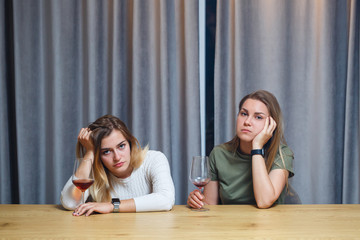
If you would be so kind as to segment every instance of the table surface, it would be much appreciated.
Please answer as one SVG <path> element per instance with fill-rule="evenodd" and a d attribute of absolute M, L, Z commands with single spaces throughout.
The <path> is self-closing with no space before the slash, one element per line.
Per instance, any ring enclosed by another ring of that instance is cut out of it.
<path fill-rule="evenodd" d="M 176 205 L 170 212 L 123 213 L 97 214 L 87 217 L 83 216 L 77 217 L 72 216 L 71 211 L 64 210 L 60 205 L 14 205 L 0 204 L 0 238 L 12 239 L 27 238 L 63 239 L 68 238 L 86 238 L 161 239 L 274 239 L 360 239 L 360 204 L 328 205 L 278 205 L 268 209 L 260 209 L 250 205 L 226 205 L 208 206 L 210 210 L 206 212 L 199 212 L 193 211 L 183 205 Z"/>

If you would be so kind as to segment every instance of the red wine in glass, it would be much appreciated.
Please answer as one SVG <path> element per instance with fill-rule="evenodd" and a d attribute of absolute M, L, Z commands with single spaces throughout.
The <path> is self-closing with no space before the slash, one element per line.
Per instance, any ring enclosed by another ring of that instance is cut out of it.
<path fill-rule="evenodd" d="M 199 188 L 200 192 L 210 180 L 210 178 L 198 178 L 196 179 L 192 182 L 195 186 Z"/>
<path fill-rule="evenodd" d="M 81 204 L 85 203 L 84 197 L 84 193 L 94 182 L 93 172 L 92 161 L 87 159 L 85 159 L 79 158 L 75 160 L 74 169 L 72 177 L 72 181 L 75 186 L 80 190 L 81 190 Z"/>
<path fill-rule="evenodd" d="M 72 181 L 73 183 L 77 188 L 83 192 L 85 192 L 94 182 L 94 180 L 92 179 L 77 179 Z"/>
<path fill-rule="evenodd" d="M 192 160 L 191 168 L 189 178 L 192 183 L 199 188 L 199 189 L 202 194 L 202 191 L 206 184 L 208 184 L 210 180 L 209 164 L 207 156 L 194 156 Z M 199 209 L 191 209 L 194 210 L 201 211 L 205 211 L 209 210 L 209 209 L 202 207 Z"/>

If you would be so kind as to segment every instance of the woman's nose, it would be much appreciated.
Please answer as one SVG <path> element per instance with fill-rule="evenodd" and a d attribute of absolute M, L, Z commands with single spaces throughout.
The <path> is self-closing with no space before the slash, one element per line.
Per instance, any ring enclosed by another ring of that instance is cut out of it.
<path fill-rule="evenodd" d="M 251 121 L 250 117 L 247 117 L 244 122 L 245 125 L 251 125 Z"/>
<path fill-rule="evenodd" d="M 114 160 L 120 160 L 121 156 L 121 155 L 118 149 L 115 149 L 114 154 Z"/>

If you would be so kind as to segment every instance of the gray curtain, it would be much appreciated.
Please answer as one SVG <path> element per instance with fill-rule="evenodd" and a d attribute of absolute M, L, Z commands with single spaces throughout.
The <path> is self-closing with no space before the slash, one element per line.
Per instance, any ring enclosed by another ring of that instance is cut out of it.
<path fill-rule="evenodd" d="M 7 83 L 5 80 L 7 75 L 6 66 L 6 52 L 5 41 L 6 43 L 5 34 L 5 0 L 0 0 L 0 198 L 0 203 L 7 202 L 11 202 L 11 185 L 10 172 L 9 139 L 8 141 L 9 135 L 7 129 L 9 129 L 8 122 L 8 117 Z"/>
<path fill-rule="evenodd" d="M 168 157 L 176 189 L 176 204 L 184 204 L 191 185 L 188 180 L 189 163 L 192 156 L 200 154 L 200 131 L 198 67 L 198 3 L 194 1 L 172 0 L 109 0 L 105 1 L 93 0 L 76 1 L 72 0 L 30 0 L 18 0 L 8 1 L 0 0 L 0 79 L 1 88 L 0 119 L 1 174 L 0 193 L 1 203 L 58 203 L 61 189 L 72 173 L 77 135 L 80 129 L 104 114 L 113 114 L 124 121 L 143 146 L 149 144 L 150 149 L 162 151 Z M 13 25 L 5 32 L 4 28 L 7 24 Z M 4 18 L 2 13 L 10 11 Z M 14 193 L 18 187 L 18 196 Z"/>
<path fill-rule="evenodd" d="M 239 101 L 246 94 L 258 89 L 265 89 L 275 94 L 281 104 L 285 120 L 285 136 L 295 155 L 295 177 L 290 181 L 304 203 L 360 203 L 360 145 L 359 62 L 360 6 L 357 0 L 340 1 L 330 0 L 325 1 L 283 0 L 220 0 L 217 6 L 217 22 L 214 88 L 215 92 L 215 145 L 230 140 L 235 134 L 235 123 Z"/>

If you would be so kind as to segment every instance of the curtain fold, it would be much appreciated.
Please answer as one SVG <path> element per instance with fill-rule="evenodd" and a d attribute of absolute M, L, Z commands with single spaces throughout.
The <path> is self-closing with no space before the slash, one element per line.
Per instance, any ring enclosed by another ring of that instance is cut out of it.
<path fill-rule="evenodd" d="M 359 73 L 358 57 L 359 53 L 359 10 L 357 1 L 308 1 L 296 0 L 292 1 L 278 0 L 261 1 L 257 0 L 247 1 L 226 0 L 217 2 L 217 26 L 214 82 L 215 88 L 215 145 L 230 140 L 235 134 L 235 127 L 238 103 L 243 96 L 255 90 L 265 89 L 275 94 L 282 108 L 285 121 L 285 135 L 289 145 L 295 153 L 295 177 L 290 180 L 304 203 L 359 203 L 359 188 L 353 188 L 359 185 Z"/>
<path fill-rule="evenodd" d="M 15 79 L 10 79 L 4 75 L 8 68 L 3 49 L 8 47 L 4 41 L 5 32 L 1 37 L 1 70 L 1 133 L 0 143 L 1 149 L 1 203 L 10 203 L 11 193 L 9 181 L 9 163 L 14 160 L 18 163 L 19 203 L 59 203 L 60 192 L 63 186 L 72 173 L 77 135 L 81 128 L 105 114 L 113 114 L 123 120 L 138 139 L 142 146 L 149 144 L 150 149 L 162 151 L 168 157 L 176 189 L 176 204 L 184 204 L 191 186 L 188 180 L 189 163 L 192 156 L 200 153 L 200 128 L 198 78 L 198 3 L 194 1 L 170 0 L 86 1 L 58 0 L 40 1 L 13 0 L 14 62 Z M 15 114 L 16 142 L 9 141 L 6 131 L 9 123 L 7 116 L 6 87 L 10 81 L 14 81 Z M 8 150 L 10 145 L 17 146 L 17 159 L 11 159 Z M 1 13 L 8 10 L 2 4 L 0 9 Z M 0 27 L 5 25 L 4 19 L 0 19 Z"/>
<path fill-rule="evenodd" d="M 360 148 L 359 150 L 360 142 L 360 83 L 359 85 L 360 67 L 359 61 L 360 53 L 360 6 L 359 1 L 348 1 L 348 29 L 347 72 L 347 79 L 345 101 L 345 121 L 344 128 L 345 128 L 343 145 L 344 149 L 343 161 L 344 161 L 343 184 L 342 203 L 360 203 Z"/>
<path fill-rule="evenodd" d="M 9 203 L 13 201 L 17 201 L 16 196 L 15 199 L 11 189 L 13 188 L 17 189 L 17 184 L 12 181 L 12 171 L 11 162 L 9 161 L 11 152 L 9 142 L 12 135 L 9 123 L 12 116 L 10 118 L 11 107 L 8 100 L 12 97 L 8 91 L 11 87 L 11 82 L 2 81 L 2 79 L 11 78 L 12 71 L 10 67 L 11 65 L 12 54 L 9 47 L 7 50 L 6 45 L 10 43 L 12 37 L 11 33 L 5 34 L 8 29 L 6 26 L 11 26 L 10 20 L 11 16 L 5 12 L 5 7 L 12 8 L 4 0 L 0 0 L 0 70 L 0 143 L 0 202 Z M 12 182 L 14 186 L 12 188 Z"/>

